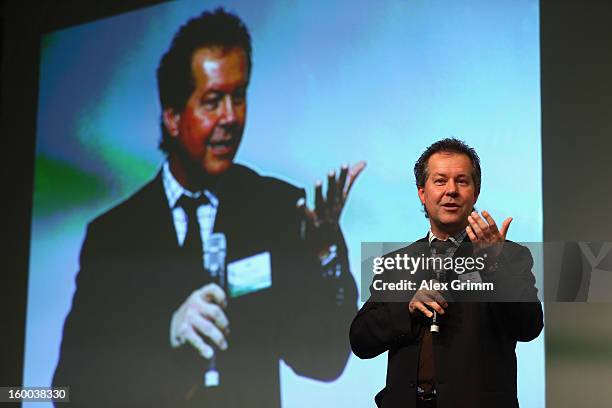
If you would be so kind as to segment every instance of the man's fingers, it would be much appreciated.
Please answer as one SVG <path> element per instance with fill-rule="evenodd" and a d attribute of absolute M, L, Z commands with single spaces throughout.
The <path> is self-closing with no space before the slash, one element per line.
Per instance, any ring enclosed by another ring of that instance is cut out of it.
<path fill-rule="evenodd" d="M 217 304 L 222 307 L 227 307 L 227 298 L 225 293 L 216 283 L 212 283 L 204 286 L 197 291 L 196 292 L 201 299 L 205 301 L 211 301 Z"/>
<path fill-rule="evenodd" d="M 472 218 L 476 221 L 477 224 L 480 228 L 483 233 L 488 235 L 489 229 L 489 225 L 482 219 L 478 213 L 474 211 L 474 212 L 471 213 Z"/>
<path fill-rule="evenodd" d="M 205 318 L 198 314 L 193 314 L 189 319 L 192 325 L 196 328 L 198 332 L 205 336 L 212 342 L 221 350 L 226 350 L 228 346 L 227 342 L 223 334 L 213 322 Z"/>
<path fill-rule="evenodd" d="M 503 221 L 502 227 L 500 232 L 504 239 L 506 238 L 507 232 L 511 223 L 513 220 L 512 216 Z"/>
<path fill-rule="evenodd" d="M 346 190 L 344 194 L 344 199 L 345 201 L 348 196 L 350 191 L 355 181 L 360 174 L 365 168 L 366 166 L 366 162 L 364 161 L 360 161 L 351 168 L 348 175 L 348 184 Z"/>
<path fill-rule="evenodd" d="M 339 198 L 339 202 L 343 204 L 344 196 L 344 190 L 347 178 L 348 172 L 348 165 L 344 163 L 341 167 L 340 173 L 337 186 L 337 193 Z"/>
<path fill-rule="evenodd" d="M 443 307 L 447 307 L 449 305 L 448 304 L 442 294 L 438 291 L 433 291 L 433 292 L 431 295 L 431 296 L 435 302 Z"/>
<path fill-rule="evenodd" d="M 439 291 L 433 290 L 418 290 L 409 304 L 409 311 L 412 313 L 417 309 L 421 311 L 426 317 L 431 317 L 433 314 L 427 306 L 434 310 L 440 314 L 445 314 L 444 308 L 448 307 L 448 303 Z"/>
<path fill-rule="evenodd" d="M 176 347 L 188 342 L 206 359 L 211 358 L 214 353 L 213 348 L 203 340 L 202 336 L 223 351 L 228 348 L 224 333 L 229 334 L 229 322 L 221 307 L 227 306 L 227 299 L 225 293 L 217 284 L 211 283 L 193 292 L 174 315 L 171 324 L 171 344 Z"/>
<path fill-rule="evenodd" d="M 485 219 L 487 222 L 492 233 L 495 234 L 499 233 L 498 227 L 497 226 L 494 220 L 491 216 L 487 211 L 482 211 L 482 215 Z"/>
<path fill-rule="evenodd" d="M 417 310 L 421 311 L 424 315 L 428 317 L 432 317 L 433 313 L 420 301 L 415 301 L 411 302 L 413 313 Z"/>
<path fill-rule="evenodd" d="M 314 213 L 310 214 L 305 204 L 305 200 L 301 199 L 296 203 L 297 207 L 302 209 L 304 213 L 316 228 L 322 223 L 335 223 L 338 221 L 342 208 L 350 190 L 358 175 L 362 172 L 365 167 L 366 163 L 363 161 L 358 163 L 349 170 L 348 165 L 342 165 L 338 178 L 335 171 L 330 171 L 327 176 L 327 190 L 324 197 L 322 182 L 318 180 L 315 185 L 315 204 Z"/>
<path fill-rule="evenodd" d="M 212 347 L 205 343 L 199 335 L 191 328 L 189 328 L 183 337 L 185 341 L 190 343 L 196 350 L 200 355 L 206 359 L 210 359 L 214 355 L 214 351 Z"/>
<path fill-rule="evenodd" d="M 229 332 L 229 321 L 227 317 L 223 311 L 217 304 L 204 302 L 199 307 L 199 314 L 207 319 L 211 321 L 222 331 L 226 334 L 230 333 Z"/>
<path fill-rule="evenodd" d="M 484 234 L 482 230 L 476 221 L 475 218 L 470 215 L 469 217 L 468 215 L 468 221 L 473 232 L 476 236 L 477 240 L 481 240 L 484 238 Z"/>
<path fill-rule="evenodd" d="M 476 235 L 473 231 L 471 227 L 472 226 L 467 226 L 466 229 L 466 231 L 471 242 L 474 243 L 478 241 L 478 237 Z"/>
<path fill-rule="evenodd" d="M 434 301 L 426 302 L 426 303 L 430 308 L 434 309 L 437 313 L 441 314 L 441 315 L 445 313 L 444 309 L 439 303 Z"/>
<path fill-rule="evenodd" d="M 319 218 L 325 217 L 324 216 L 324 202 L 322 190 L 322 185 L 321 181 L 317 181 L 315 185 L 315 211 Z"/>
<path fill-rule="evenodd" d="M 421 311 L 424 315 L 430 318 L 433 316 L 433 312 L 430 311 L 423 303 L 419 302 L 416 306 L 417 306 L 417 309 Z"/>
<path fill-rule="evenodd" d="M 336 202 L 336 182 L 335 171 L 331 171 L 328 173 L 327 182 L 328 186 L 327 188 L 326 203 L 328 208 L 333 208 Z"/>

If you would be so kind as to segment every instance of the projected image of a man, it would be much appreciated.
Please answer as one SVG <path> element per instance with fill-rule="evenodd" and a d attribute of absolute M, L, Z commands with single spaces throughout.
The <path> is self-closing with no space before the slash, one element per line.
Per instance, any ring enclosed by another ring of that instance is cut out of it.
<path fill-rule="evenodd" d="M 349 269 L 347 248 L 338 222 L 352 185 L 365 166 L 364 162 L 328 174 L 325 194 L 321 182 L 315 186 L 315 209 L 305 206 L 305 191 L 275 178 L 262 176 L 249 168 L 233 162 L 244 132 L 247 112 L 247 91 L 251 70 L 251 38 L 246 26 L 238 17 L 220 9 L 193 18 L 178 30 L 157 71 L 161 110 L 161 149 L 167 156 L 155 178 L 127 200 L 90 222 L 82 249 L 76 292 L 64 328 L 60 358 L 52 383 L 70 386 L 73 406 L 187 406 L 280 407 L 279 361 L 283 361 L 298 374 L 323 381 L 334 381 L 343 371 L 350 351 L 345 332 L 356 309 L 356 286 Z M 211 273 L 206 256 L 213 234 L 225 236 L 227 272 L 223 280 Z M 213 363 L 220 380 L 211 385 L 207 376 Z"/>

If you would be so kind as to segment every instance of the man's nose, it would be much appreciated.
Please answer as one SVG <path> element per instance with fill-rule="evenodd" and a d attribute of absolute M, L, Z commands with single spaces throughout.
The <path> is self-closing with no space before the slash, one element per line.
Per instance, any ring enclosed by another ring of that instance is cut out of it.
<path fill-rule="evenodd" d="M 453 196 L 453 197 L 458 195 L 457 185 L 455 181 L 451 179 L 447 182 L 447 186 L 446 195 Z"/>
<path fill-rule="evenodd" d="M 222 108 L 221 117 L 222 123 L 232 123 L 236 121 L 236 110 L 233 99 L 232 99 L 231 95 L 226 95 L 223 100 L 221 108 Z"/>

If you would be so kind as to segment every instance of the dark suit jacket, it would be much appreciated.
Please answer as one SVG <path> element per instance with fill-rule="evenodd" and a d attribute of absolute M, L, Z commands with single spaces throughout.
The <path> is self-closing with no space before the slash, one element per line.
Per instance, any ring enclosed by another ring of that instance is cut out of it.
<path fill-rule="evenodd" d="M 512 297 L 532 301 L 519 303 L 499 302 L 477 302 L 451 301 L 442 320 L 441 332 L 433 337 L 438 408 L 514 408 L 518 407 L 516 384 L 516 362 L 515 347 L 517 341 L 528 341 L 537 337 L 543 328 L 543 314 L 534 285 L 535 279 L 531 271 L 533 261 L 528 249 L 511 242 L 505 242 L 499 269 L 493 274 L 493 280 L 512 292 Z M 380 295 L 371 290 L 372 295 L 355 317 L 350 330 L 350 340 L 353 351 L 359 358 L 372 358 L 388 350 L 388 362 L 386 386 L 375 398 L 378 407 L 389 408 L 408 408 L 416 406 L 416 395 L 418 360 L 423 330 L 429 330 L 429 321 L 422 314 L 416 317 L 409 315 L 408 304 L 414 293 L 404 293 L 404 299 L 381 299 Z M 412 256 L 419 256 L 428 243 L 426 238 L 399 251 Z M 455 257 L 472 255 L 469 245 L 464 245 L 455 252 Z M 422 270 L 415 274 L 416 281 L 429 278 Z"/>
<path fill-rule="evenodd" d="M 266 251 L 272 254 L 272 287 L 229 300 L 226 314 L 230 322 L 229 349 L 216 355 L 221 386 L 213 389 L 203 387 L 203 376 L 208 364 L 188 345 L 175 350 L 170 348 L 169 331 L 172 315 L 191 293 L 208 282 L 207 276 L 190 271 L 181 254 L 160 175 L 127 200 L 90 223 L 82 249 L 76 290 L 71 309 L 65 323 L 60 358 L 53 381 L 54 386 L 70 386 L 72 406 L 100 407 L 123 406 L 183 406 L 280 407 L 279 360 L 283 359 L 298 374 L 326 381 L 335 380 L 344 369 L 350 350 L 345 334 L 356 308 L 356 287 L 349 270 L 345 247 L 340 250 L 344 270 L 340 278 L 324 277 L 318 259 L 305 248 L 299 236 L 299 217 L 294 203 L 305 192 L 274 178 L 262 177 L 245 167 L 234 165 L 218 184 L 215 193 L 220 201 L 214 229 L 227 235 L 227 263 Z"/>

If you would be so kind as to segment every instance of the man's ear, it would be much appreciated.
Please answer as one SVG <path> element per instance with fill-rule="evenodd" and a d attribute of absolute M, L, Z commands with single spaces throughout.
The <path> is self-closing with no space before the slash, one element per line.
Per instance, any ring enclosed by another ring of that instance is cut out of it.
<path fill-rule="evenodd" d="M 424 187 L 418 187 L 418 195 L 422 204 L 425 204 L 425 198 L 424 191 Z"/>
<path fill-rule="evenodd" d="M 163 112 L 163 121 L 167 131 L 173 137 L 177 137 L 179 133 L 180 118 L 180 114 L 176 113 L 173 108 L 166 108 Z"/>

